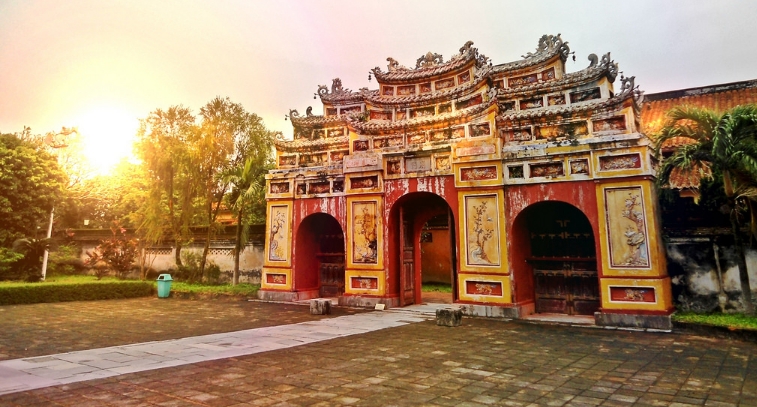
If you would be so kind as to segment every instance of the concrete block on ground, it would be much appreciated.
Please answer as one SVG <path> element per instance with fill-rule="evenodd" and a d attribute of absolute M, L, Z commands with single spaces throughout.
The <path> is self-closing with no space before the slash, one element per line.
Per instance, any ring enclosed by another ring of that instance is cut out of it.
<path fill-rule="evenodd" d="M 460 326 L 462 321 L 462 310 L 458 308 L 445 308 L 441 309 L 436 309 L 436 324 L 440 326 L 446 326 L 453 327 Z"/>
<path fill-rule="evenodd" d="M 310 313 L 313 315 L 326 315 L 331 314 L 331 301 L 327 299 L 311 299 L 310 302 Z"/>

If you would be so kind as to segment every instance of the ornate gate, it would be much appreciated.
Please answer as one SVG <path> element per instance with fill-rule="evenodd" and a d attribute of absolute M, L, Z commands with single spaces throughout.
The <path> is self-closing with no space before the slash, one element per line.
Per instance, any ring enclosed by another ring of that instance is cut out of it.
<path fill-rule="evenodd" d="M 342 234 L 325 234 L 320 236 L 320 249 L 317 254 L 317 258 L 319 263 L 320 285 L 320 291 L 319 295 L 322 297 L 335 297 L 344 294 L 345 276 L 345 265 L 344 238 Z"/>

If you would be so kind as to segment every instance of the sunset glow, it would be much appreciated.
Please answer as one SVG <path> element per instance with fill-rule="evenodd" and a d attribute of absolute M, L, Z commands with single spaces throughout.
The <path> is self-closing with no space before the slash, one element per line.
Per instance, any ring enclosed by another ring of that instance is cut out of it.
<path fill-rule="evenodd" d="M 83 139 L 83 152 L 86 158 L 97 173 L 106 174 L 123 158 L 132 156 L 132 146 L 139 123 L 136 115 L 131 113 L 124 109 L 113 107 L 98 107 L 88 110 L 72 121 L 77 127 Z"/>

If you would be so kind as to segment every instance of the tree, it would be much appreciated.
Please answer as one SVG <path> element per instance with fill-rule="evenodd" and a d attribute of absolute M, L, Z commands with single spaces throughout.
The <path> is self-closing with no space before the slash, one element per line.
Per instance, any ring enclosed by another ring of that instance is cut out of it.
<path fill-rule="evenodd" d="M 189 229 L 196 211 L 196 199 L 199 189 L 196 169 L 196 165 L 191 147 L 196 145 L 198 130 L 195 124 L 195 119 L 188 108 L 180 106 L 173 106 L 166 110 L 157 109 L 142 121 L 137 136 L 136 151 L 143 164 L 148 182 L 148 189 L 142 221 L 139 228 L 148 243 L 158 243 L 168 236 L 173 240 L 176 248 L 175 259 L 177 266 L 182 267 L 181 252 L 182 246 L 190 241 L 191 237 Z"/>
<path fill-rule="evenodd" d="M 113 236 L 108 239 L 102 240 L 98 246 L 92 251 L 87 253 L 88 258 L 85 264 L 91 267 L 95 267 L 100 261 L 104 262 L 116 272 L 116 276 L 121 279 L 125 278 L 133 266 L 134 262 L 138 255 L 138 244 L 136 240 L 128 237 L 125 229 L 120 226 L 117 222 L 113 222 L 111 229 Z M 102 276 L 98 275 L 98 279 Z"/>
<path fill-rule="evenodd" d="M 59 200 L 66 184 L 65 174 L 61 170 L 54 156 L 47 151 L 41 138 L 31 135 L 30 129 L 26 128 L 21 134 L 0 134 L 0 247 L 10 247 L 15 240 L 24 237 L 33 237 L 37 232 L 37 227 L 47 226 L 50 212 L 55 202 Z"/>
<path fill-rule="evenodd" d="M 726 198 L 734 244 L 738 254 L 738 265 L 740 282 L 746 313 L 754 315 L 754 306 L 746 263 L 742 227 L 745 223 L 749 223 L 750 238 L 757 238 L 757 213 L 755 213 L 755 202 L 757 195 L 757 105 L 746 105 L 736 107 L 721 114 L 711 110 L 693 107 L 677 107 L 668 112 L 669 120 L 656 136 L 657 151 L 660 151 L 665 141 L 677 137 L 689 139 L 691 143 L 678 148 L 673 154 L 663 160 L 658 176 L 658 183 L 662 186 L 670 184 L 671 174 L 677 173 L 700 178 L 722 177 L 724 194 Z"/>
<path fill-rule="evenodd" d="M 250 213 L 255 206 L 265 205 L 264 187 L 266 182 L 264 177 L 271 165 L 256 165 L 254 157 L 248 157 L 244 164 L 230 169 L 222 178 L 223 182 L 231 184 L 232 188 L 231 192 L 227 195 L 228 205 L 234 212 L 237 218 L 235 247 L 234 252 L 234 268 L 232 278 L 232 286 L 239 283 L 239 272 L 240 254 L 246 246 L 248 239 Z"/>
<path fill-rule="evenodd" d="M 218 227 L 216 220 L 225 195 L 230 186 L 230 181 L 222 176 L 236 168 L 243 167 L 248 159 L 252 161 L 251 165 L 256 171 L 265 167 L 270 158 L 275 133 L 267 130 L 260 117 L 245 110 L 241 104 L 234 103 L 228 98 L 217 97 L 200 109 L 202 121 L 195 151 L 196 155 L 194 161 L 197 165 L 200 180 L 204 183 L 205 199 L 203 203 L 205 210 L 205 222 L 208 227 L 199 271 L 203 275 L 211 241 Z"/>

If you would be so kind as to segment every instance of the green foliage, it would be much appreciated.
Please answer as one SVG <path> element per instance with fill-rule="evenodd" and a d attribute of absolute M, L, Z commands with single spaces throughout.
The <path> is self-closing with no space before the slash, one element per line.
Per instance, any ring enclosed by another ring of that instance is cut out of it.
<path fill-rule="evenodd" d="M 219 282 L 221 271 L 220 267 L 216 264 L 212 262 L 209 262 L 206 268 L 206 279 L 209 284 L 217 285 Z"/>
<path fill-rule="evenodd" d="M 241 296 L 255 297 L 261 286 L 257 284 L 253 285 L 254 284 L 220 285 L 207 285 L 183 282 L 178 282 L 174 280 L 171 287 L 172 292 L 195 294 L 198 295 L 215 294 Z"/>
<path fill-rule="evenodd" d="M 423 284 L 422 285 L 422 291 L 425 292 L 433 292 L 452 293 L 452 286 L 449 284 L 429 284 L 425 283 Z"/>
<path fill-rule="evenodd" d="M 51 249 L 48 260 L 47 279 L 55 275 L 69 275 L 78 274 L 84 272 L 86 269 L 80 257 L 81 252 L 81 248 L 77 245 L 73 243 L 63 244 Z"/>
<path fill-rule="evenodd" d="M 14 279 L 22 279 L 29 282 L 36 282 L 41 280 L 42 276 L 41 270 L 42 266 L 43 256 L 46 250 L 49 249 L 50 243 L 49 239 L 35 239 L 24 238 L 16 240 L 13 244 L 13 251 L 23 254 L 23 257 L 14 263 L 11 267 Z"/>
<path fill-rule="evenodd" d="M 13 265 L 17 263 L 19 260 L 23 259 L 24 255 L 11 249 L 0 247 L 0 280 L 11 280 L 15 278 L 13 274 Z"/>
<path fill-rule="evenodd" d="M 722 314 L 718 313 L 702 314 L 687 312 L 676 312 L 673 316 L 674 321 L 706 325 L 719 326 L 731 328 L 750 329 L 757 329 L 757 317 L 743 314 Z"/>
<path fill-rule="evenodd" d="M 36 284 L 0 284 L 0 305 L 46 303 L 68 301 L 84 301 L 143 297 L 153 295 L 155 291 L 154 284 L 150 282 L 134 281 L 112 281 L 77 283 L 55 283 L 47 282 Z"/>
<path fill-rule="evenodd" d="M 65 176 L 58 165 L 55 157 L 47 151 L 42 140 L 38 137 L 32 136 L 28 128 L 21 134 L 0 134 L 0 247 L 10 247 L 14 241 L 25 236 L 34 236 L 38 228 L 46 227 L 53 204 L 61 198 L 65 184 Z"/>
<path fill-rule="evenodd" d="M 191 283 L 199 283 L 202 278 L 200 268 L 201 254 L 195 251 L 183 251 L 181 254 L 182 264 L 179 268 L 179 277 Z"/>
<path fill-rule="evenodd" d="M 105 263 L 116 272 L 116 276 L 122 279 L 126 277 L 133 267 L 134 262 L 138 254 L 136 240 L 128 238 L 126 234 L 126 229 L 122 228 L 115 222 L 111 228 L 114 237 L 101 241 L 99 245 L 91 252 L 87 252 L 88 258 L 85 264 L 89 267 L 95 268 L 101 262 Z M 101 277 L 100 273 L 96 274 Z"/>

